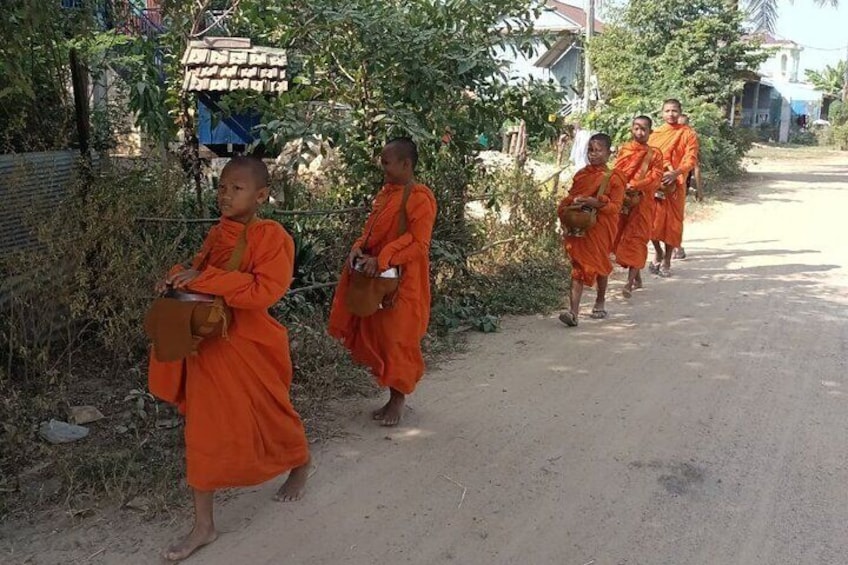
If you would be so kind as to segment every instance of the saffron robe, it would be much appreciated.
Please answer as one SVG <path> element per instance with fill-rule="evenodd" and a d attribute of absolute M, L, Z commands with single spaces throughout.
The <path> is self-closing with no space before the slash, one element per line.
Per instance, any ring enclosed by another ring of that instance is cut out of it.
<path fill-rule="evenodd" d="M 200 343 L 197 355 L 176 362 L 162 363 L 151 354 L 149 362 L 149 388 L 154 395 L 176 406 L 185 417 L 185 435 L 188 485 L 202 491 L 258 484 L 308 462 L 309 452 L 304 427 L 288 396 L 293 374 L 287 331 L 267 311 L 284 295 L 293 280 L 294 241 L 278 222 L 261 221 L 248 226 L 223 217 L 210 231 L 192 266 L 203 271 L 188 285 L 191 291 L 222 296 L 232 310 L 233 318 L 225 337 L 207 338 Z M 246 249 L 238 271 L 224 270 L 243 229 L 248 229 Z M 210 251 L 205 265 L 200 265 L 206 248 Z"/>
<path fill-rule="evenodd" d="M 618 227 L 620 209 L 623 201 L 626 182 L 622 172 L 612 169 L 608 186 L 599 200 L 606 205 L 597 210 L 597 223 L 588 230 L 584 237 L 565 236 L 564 241 L 565 250 L 572 263 L 572 279 L 580 281 L 589 286 L 594 286 L 597 277 L 610 275 L 613 268 L 610 257 Z M 560 203 L 558 209 L 558 216 L 562 219 L 566 209 L 571 205 L 577 197 L 592 197 L 596 196 L 604 178 L 610 170 L 605 166 L 596 166 L 590 165 L 577 172 L 573 179 L 572 186 L 568 194 Z"/>
<path fill-rule="evenodd" d="M 686 196 L 686 179 L 688 174 L 697 164 L 699 144 L 695 131 L 688 125 L 675 125 L 665 124 L 652 133 L 649 140 L 649 145 L 662 151 L 664 169 L 669 168 L 682 172 L 676 179 L 676 189 L 656 205 L 651 239 L 679 248 L 682 244 L 684 215 Z"/>
<path fill-rule="evenodd" d="M 350 284 L 350 265 L 345 265 L 333 301 L 329 321 L 329 334 L 342 341 L 356 362 L 369 367 L 380 386 L 394 389 L 404 394 L 411 394 L 424 374 L 425 366 L 420 342 L 428 329 L 431 303 L 429 249 L 437 211 L 436 201 L 430 189 L 424 185 L 416 184 L 411 189 L 407 204 L 407 232 L 398 236 L 403 185 L 387 185 L 376 195 L 372 211 L 365 224 L 362 234 L 352 247 L 362 249 L 365 254 L 377 257 L 380 272 L 392 267 L 401 267 L 399 287 L 394 305 L 365 318 L 354 316 L 346 307 L 347 290 Z"/>
<path fill-rule="evenodd" d="M 618 234 L 615 241 L 614 252 L 617 263 L 623 267 L 640 269 L 645 266 L 648 254 L 647 246 L 651 236 L 656 201 L 654 195 L 661 183 L 663 171 L 663 160 L 661 152 L 655 148 L 650 148 L 651 154 L 647 169 L 643 175 L 642 170 L 649 149 L 648 145 L 630 141 L 621 146 L 613 168 L 622 172 L 630 189 L 641 191 L 641 200 L 636 206 L 630 209 L 629 214 L 620 214 Z"/>

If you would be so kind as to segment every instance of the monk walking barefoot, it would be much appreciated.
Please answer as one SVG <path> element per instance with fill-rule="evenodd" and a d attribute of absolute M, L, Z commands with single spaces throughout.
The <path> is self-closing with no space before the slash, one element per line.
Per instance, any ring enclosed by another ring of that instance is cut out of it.
<path fill-rule="evenodd" d="M 685 184 L 687 195 L 692 187 L 695 191 L 695 198 L 697 202 L 703 202 L 702 182 L 702 178 L 699 160 L 697 160 L 695 166 L 689 172 L 686 178 Z M 682 245 L 674 249 L 673 259 L 678 260 L 685 260 L 687 257 L 686 251 Z M 681 114 L 678 123 L 686 126 L 690 125 L 689 118 L 687 114 Z"/>
<path fill-rule="evenodd" d="M 389 399 L 385 405 L 372 413 L 372 418 L 384 426 L 396 426 L 401 422 L 407 396 L 414 391 L 425 370 L 421 341 L 426 333 L 430 315 L 429 249 L 437 208 L 431 189 L 413 180 L 418 158 L 417 146 L 410 138 L 400 138 L 391 141 L 384 148 L 381 155 L 385 184 L 375 198 L 372 212 L 366 222 L 361 237 L 354 243 L 334 297 L 329 322 L 329 333 L 343 342 L 355 361 L 369 367 L 379 385 L 389 389 Z M 348 303 L 349 296 L 361 296 L 351 289 L 355 270 L 370 278 L 395 277 L 399 273 L 399 285 L 394 296 L 373 309 L 364 308 L 368 315 L 355 315 L 351 309 L 359 311 L 362 305 Z"/>
<path fill-rule="evenodd" d="M 220 297 L 233 315 L 220 336 L 201 339 L 192 355 L 192 333 L 186 320 L 153 319 L 150 327 L 157 328 L 164 321 L 166 330 L 185 325 L 186 335 L 156 331 L 149 366 L 149 388 L 154 395 L 176 405 L 185 418 L 187 481 L 194 495 L 195 525 L 185 538 L 164 552 L 166 560 L 180 561 L 217 538 L 213 514 L 214 492 L 222 488 L 257 485 L 290 471 L 287 481 L 276 495 L 280 500 L 294 500 L 300 497 L 307 479 L 310 455 L 303 425 L 288 396 L 293 374 L 286 329 L 269 315 L 268 309 L 285 294 L 293 278 L 294 242 L 278 222 L 256 219 L 257 209 L 268 197 L 268 170 L 261 160 L 237 156 L 222 171 L 217 195 L 222 218 L 210 231 L 189 270 L 176 266 L 157 288 L 169 288 L 195 298 L 210 295 Z M 189 350 L 169 357 L 165 354 L 175 343 L 189 343 Z M 164 341 L 158 335 L 170 335 Z"/>
<path fill-rule="evenodd" d="M 639 116 L 633 120 L 631 128 L 632 140 L 620 146 L 614 168 L 622 172 L 627 180 L 626 195 L 626 203 L 620 215 L 619 228 L 615 243 L 616 263 L 628 269 L 628 279 L 621 293 L 626 298 L 630 298 L 635 287 L 641 288 L 641 270 L 647 262 L 647 244 L 650 238 L 655 205 L 654 194 L 662 181 L 663 166 L 662 156 L 659 150 L 649 147 L 648 141 L 652 128 L 652 120 L 646 116 Z M 662 262 L 662 249 L 657 249 L 660 258 L 657 263 Z"/>
<path fill-rule="evenodd" d="M 657 201 L 652 232 L 652 237 L 658 260 L 662 254 L 661 263 L 656 272 L 663 277 L 670 276 L 671 263 L 674 249 L 682 245 L 686 191 L 685 181 L 688 173 L 697 165 L 699 145 L 697 135 L 690 126 L 679 123 L 683 108 L 678 100 L 670 99 L 663 102 L 662 113 L 665 124 L 652 133 L 649 140 L 649 145 L 662 151 L 664 171 L 662 182 L 665 197 Z M 664 244 L 664 249 L 660 249 L 660 243 Z"/>
<path fill-rule="evenodd" d="M 566 232 L 563 245 L 572 265 L 571 277 L 570 308 L 559 316 L 560 321 L 571 328 L 578 325 L 580 303 L 585 285 L 591 287 L 597 283 L 597 294 L 591 317 L 595 319 L 606 319 L 605 299 L 608 277 L 613 269 L 610 257 L 618 227 L 618 216 L 624 198 L 625 180 L 621 172 L 608 168 L 607 163 L 611 155 L 611 138 L 605 134 L 595 134 L 590 138 L 588 154 L 589 165 L 577 172 L 568 195 L 559 204 L 558 215 L 563 225 L 567 225 L 566 215 L 569 209 L 588 207 L 595 211 L 597 222 L 583 233 Z"/>

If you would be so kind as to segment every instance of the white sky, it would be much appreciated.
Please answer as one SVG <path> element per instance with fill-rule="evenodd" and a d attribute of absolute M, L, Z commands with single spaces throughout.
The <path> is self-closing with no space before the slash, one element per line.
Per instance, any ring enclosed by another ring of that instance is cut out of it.
<path fill-rule="evenodd" d="M 780 0 L 779 15 L 776 33 L 779 37 L 789 39 L 804 46 L 800 60 L 802 77 L 804 68 L 821 69 L 826 65 L 835 65 L 838 61 L 846 58 L 846 49 L 848 49 L 848 0 L 841 0 L 838 9 L 827 6 L 818 7 L 812 0 L 795 0 L 793 4 L 788 0 Z"/>

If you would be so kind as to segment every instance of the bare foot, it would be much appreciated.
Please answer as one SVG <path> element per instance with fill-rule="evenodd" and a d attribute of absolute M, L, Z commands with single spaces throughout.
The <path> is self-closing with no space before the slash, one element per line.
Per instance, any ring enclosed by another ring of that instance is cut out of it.
<path fill-rule="evenodd" d="M 274 496 L 274 500 L 280 502 L 293 502 L 301 499 L 309 476 L 310 462 L 304 464 L 291 470 L 287 479 Z"/>
<path fill-rule="evenodd" d="M 378 409 L 372 412 L 372 419 L 378 421 L 382 421 L 389 406 L 390 401 L 385 404 L 385 405 Z"/>
<path fill-rule="evenodd" d="M 174 562 L 183 560 L 189 557 L 197 550 L 213 542 L 217 539 L 218 535 L 213 525 L 203 526 L 195 525 L 191 532 L 181 541 L 177 544 L 172 546 L 165 552 L 163 556 L 166 560 Z"/>
<path fill-rule="evenodd" d="M 625 285 L 622 291 L 622 294 L 624 298 L 628 299 L 632 297 L 632 289 L 630 285 Z"/>
<path fill-rule="evenodd" d="M 402 418 L 405 401 L 405 395 L 393 389 L 390 389 L 391 395 L 389 401 L 381 408 L 372 414 L 372 419 L 380 421 L 380 425 L 389 427 L 398 425 Z"/>

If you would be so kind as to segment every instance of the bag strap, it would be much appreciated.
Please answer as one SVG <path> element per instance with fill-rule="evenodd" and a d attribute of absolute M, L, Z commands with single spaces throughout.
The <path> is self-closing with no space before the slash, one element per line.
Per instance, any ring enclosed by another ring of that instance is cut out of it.
<path fill-rule="evenodd" d="M 202 270 L 207 262 L 212 249 L 219 236 L 216 230 L 215 237 L 207 237 L 201 248 L 190 263 L 190 268 L 197 270 Z"/>
<path fill-rule="evenodd" d="M 408 224 L 407 205 L 412 189 L 414 185 L 412 179 L 404 187 L 399 214 L 400 216 L 399 223 L 398 236 L 403 235 L 408 230 Z"/>
<path fill-rule="evenodd" d="M 613 169 L 609 169 L 605 175 L 600 186 L 597 195 L 596 193 L 596 198 L 600 198 L 604 193 L 608 187 L 612 173 L 613 173 Z"/>
<path fill-rule="evenodd" d="M 250 226 L 257 222 L 257 219 L 254 217 L 246 223 L 245 227 L 240 234 L 226 267 L 226 271 L 236 271 L 239 267 L 247 246 L 247 232 Z"/>
<path fill-rule="evenodd" d="M 399 215 L 400 217 L 398 235 L 401 235 L 406 232 L 408 220 L 406 210 L 406 206 L 414 184 L 415 183 L 411 180 L 404 185 Z M 375 211 L 370 222 L 371 224 L 362 245 L 362 249 L 368 249 L 367 245 L 378 219 L 387 205 L 384 205 L 382 210 Z"/>
<path fill-rule="evenodd" d="M 648 147 L 646 154 L 643 159 L 641 164 L 639 178 L 642 179 L 646 176 L 650 163 L 652 159 L 654 150 L 652 147 Z"/>

